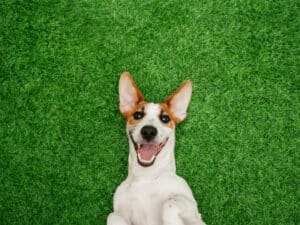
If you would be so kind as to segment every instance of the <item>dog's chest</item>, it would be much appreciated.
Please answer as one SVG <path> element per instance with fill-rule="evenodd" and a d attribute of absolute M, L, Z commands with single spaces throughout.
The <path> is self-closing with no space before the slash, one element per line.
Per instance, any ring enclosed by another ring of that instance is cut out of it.
<path fill-rule="evenodd" d="M 159 213 L 164 197 L 160 190 L 159 190 L 157 182 L 135 182 L 131 184 L 125 184 L 120 187 L 115 196 L 117 200 L 115 205 L 118 210 L 116 211 L 121 211 L 123 215 L 127 217 L 127 218 L 132 224 L 137 225 L 147 224 L 151 225 L 151 222 L 159 220 Z"/>
<path fill-rule="evenodd" d="M 190 189 L 186 184 L 184 180 L 176 176 L 166 179 L 161 179 L 150 181 L 140 181 L 132 182 L 126 181 L 120 185 L 115 195 L 115 210 L 121 213 L 131 224 L 136 225 L 155 225 L 160 224 L 162 206 L 165 201 L 172 196 L 178 194 L 182 194 L 187 196 L 191 195 Z"/>

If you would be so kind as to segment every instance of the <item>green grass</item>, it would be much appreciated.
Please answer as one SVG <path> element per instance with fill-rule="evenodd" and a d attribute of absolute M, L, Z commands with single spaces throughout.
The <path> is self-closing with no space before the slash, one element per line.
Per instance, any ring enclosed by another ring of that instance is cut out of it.
<path fill-rule="evenodd" d="M 147 99 L 157 102 L 162 100 L 178 87 L 183 80 L 192 79 L 194 90 L 188 118 L 177 129 L 176 157 L 178 173 L 186 179 L 192 188 L 204 219 L 208 225 L 256 224 L 299 224 L 299 130 L 300 124 L 299 113 L 300 105 L 299 38 L 299 1 L 277 0 L 181 1 L 177 0 L 117 1 L 90 0 L 82 1 L 2 1 L 0 5 L 0 225 L 79 224 L 104 225 L 108 214 L 112 209 L 112 198 L 115 188 L 127 176 L 127 139 L 125 135 L 125 123 L 118 111 L 118 100 L 117 87 L 120 74 L 124 71 L 130 71 Z"/>

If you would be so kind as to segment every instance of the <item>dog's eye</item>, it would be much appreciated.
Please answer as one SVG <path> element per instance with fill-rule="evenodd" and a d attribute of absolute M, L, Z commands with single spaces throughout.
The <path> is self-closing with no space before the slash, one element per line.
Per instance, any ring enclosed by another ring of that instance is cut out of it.
<path fill-rule="evenodd" d="M 161 114 L 160 116 L 160 120 L 164 123 L 168 123 L 170 121 L 170 117 L 167 115 Z"/>
<path fill-rule="evenodd" d="M 144 114 L 144 112 L 142 111 L 136 111 L 133 115 L 133 116 L 135 120 L 139 120 L 139 119 L 143 118 Z"/>

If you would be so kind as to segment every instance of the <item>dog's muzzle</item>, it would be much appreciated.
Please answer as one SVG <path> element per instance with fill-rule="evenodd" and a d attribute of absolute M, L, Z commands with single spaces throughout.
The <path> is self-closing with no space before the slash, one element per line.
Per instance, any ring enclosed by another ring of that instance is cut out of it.
<path fill-rule="evenodd" d="M 145 144 L 139 144 L 135 142 L 131 134 L 130 133 L 130 138 L 134 145 L 135 149 L 137 153 L 137 157 L 139 164 L 145 167 L 150 166 L 153 164 L 156 158 L 156 157 L 160 152 L 167 142 L 168 140 L 168 138 L 164 141 L 158 144 L 147 143 Z"/>

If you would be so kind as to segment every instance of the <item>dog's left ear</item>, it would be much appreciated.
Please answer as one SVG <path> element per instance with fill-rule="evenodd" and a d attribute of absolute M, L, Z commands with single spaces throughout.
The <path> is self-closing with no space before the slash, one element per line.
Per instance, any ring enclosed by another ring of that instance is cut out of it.
<path fill-rule="evenodd" d="M 192 90 L 192 84 L 190 80 L 187 80 L 182 84 L 178 90 L 165 100 L 165 102 L 173 115 L 176 119 L 178 123 L 184 120 L 187 114 L 187 109 L 191 98 Z"/>
<path fill-rule="evenodd" d="M 144 100 L 144 98 L 142 94 L 134 82 L 131 76 L 128 72 L 124 72 L 121 76 L 119 82 L 119 98 L 120 102 L 119 107 L 122 114 L 126 117 L 128 113 L 130 113 L 135 107 L 137 105 Z"/>

